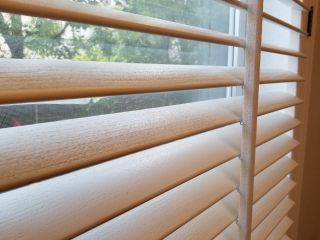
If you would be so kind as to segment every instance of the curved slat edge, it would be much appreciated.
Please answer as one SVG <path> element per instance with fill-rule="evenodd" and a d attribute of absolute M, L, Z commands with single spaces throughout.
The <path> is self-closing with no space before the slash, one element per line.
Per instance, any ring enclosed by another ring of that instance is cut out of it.
<path fill-rule="evenodd" d="M 264 43 L 261 47 L 261 50 L 267 52 L 279 54 L 286 55 L 290 56 L 303 58 L 307 58 L 307 56 L 303 53 L 289 49 L 265 44 Z"/>
<path fill-rule="evenodd" d="M 241 97 L 222 99 L 149 109 L 61 121 L 4 129 L 0 130 L 0 151 L 2 155 L 0 162 L 0 190 L 6 189 L 56 175 L 128 154 L 179 139 L 238 122 L 241 115 Z M 259 103 L 259 115 L 264 114 L 301 103 L 301 100 L 289 94 L 280 93 L 269 93 L 261 95 Z"/>
<path fill-rule="evenodd" d="M 0 198 L 0 205 L 11 206 L 4 212 L 9 215 L 3 218 L 12 220 L 6 222 L 1 232 L 11 231 L 18 233 L 15 229 L 25 226 L 24 235 L 32 238 L 49 235 L 58 238 L 65 238 L 75 236 L 108 220 L 190 179 L 238 155 L 240 147 L 241 127 L 238 123 L 233 125 L 169 143 L 107 162 L 96 165 L 3 193 Z M 297 126 L 299 122 L 288 115 L 280 113 L 275 113 L 258 117 L 257 146 Z M 56 214 L 50 217 L 47 208 Z M 19 217 L 21 212 L 26 213 L 24 218 Z M 273 139 L 269 144 L 273 145 Z M 24 200 L 28 198 L 28 203 Z M 41 207 L 45 204 L 46 208 Z"/>
<path fill-rule="evenodd" d="M 63 99 L 85 97 L 141 93 L 167 91 L 184 90 L 232 86 L 239 86 L 243 80 L 244 68 L 186 65 L 123 63 L 59 60 L 17 59 L 0 59 L 0 64 L 2 67 L 0 70 L 0 104 Z M 261 69 L 260 83 L 263 84 L 273 83 L 303 81 L 303 78 L 297 74 L 285 70 L 267 69 Z"/>

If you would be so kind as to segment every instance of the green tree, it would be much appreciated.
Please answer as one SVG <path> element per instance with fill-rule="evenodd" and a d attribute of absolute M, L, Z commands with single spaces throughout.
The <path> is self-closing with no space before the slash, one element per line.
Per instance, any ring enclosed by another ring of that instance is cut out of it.
<path fill-rule="evenodd" d="M 210 44 L 149 34 L 99 27 L 90 26 L 83 24 L 50 20 L 38 18 L 31 18 L 31 20 L 25 20 L 18 15 L 0 13 L 0 33 L 9 49 L 12 58 L 36 57 L 49 58 L 60 58 L 84 60 L 130 62 L 163 63 L 190 64 L 220 64 L 224 63 L 221 58 L 213 62 L 215 52 L 226 51 L 226 48 L 219 48 Z M 211 0 L 93 0 L 74 0 L 85 4 L 89 4 L 112 7 L 123 11 L 145 15 L 180 23 L 206 28 L 213 28 L 224 32 L 228 30 L 228 8 L 222 6 Z"/>
<path fill-rule="evenodd" d="M 211 44 L 182 39 L 109 28 L 70 22 L 57 21 L 39 18 L 23 17 L 19 15 L 0 13 L 0 35 L 5 44 L 0 45 L 0 57 L 9 55 L 13 58 L 49 58 L 94 61 L 106 61 L 136 63 L 184 64 L 224 65 L 227 63 L 227 47 Z M 168 93 L 146 94 L 126 96 L 118 96 L 93 99 L 88 103 L 77 106 L 62 104 L 33 105 L 34 111 L 29 120 L 21 120 L 23 124 L 29 124 L 33 121 L 41 122 L 93 115 L 110 113 L 176 104 L 218 97 L 224 94 L 223 90 L 184 91 Z M 91 4 L 103 7 L 109 7 L 128 12 L 162 19 L 189 25 L 226 32 L 228 31 L 229 11 L 228 7 L 218 3 L 214 0 L 72 0 L 84 4 Z M 4 108 L 0 108 L 0 127 L 6 125 L 1 123 L 1 119 L 12 119 L 12 117 L 19 119 L 22 110 L 27 108 L 23 106 L 10 106 L 5 110 L 10 117 L 3 118 Z"/>

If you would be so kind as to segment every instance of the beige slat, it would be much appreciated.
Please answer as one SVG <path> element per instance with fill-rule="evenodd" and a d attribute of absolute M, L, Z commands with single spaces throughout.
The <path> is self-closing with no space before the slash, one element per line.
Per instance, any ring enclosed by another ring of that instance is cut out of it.
<path fill-rule="evenodd" d="M 235 0 L 221 0 L 222 2 L 227 3 L 233 6 L 241 9 L 245 9 L 245 11 L 248 7 L 247 3 L 241 1 Z"/>
<path fill-rule="evenodd" d="M 285 216 L 282 220 L 278 225 L 266 239 L 267 240 L 278 240 L 282 238 L 286 233 L 293 223 L 293 219 L 292 221 L 289 217 Z"/>
<path fill-rule="evenodd" d="M 284 199 L 295 186 L 295 182 L 288 178 L 285 178 L 273 188 L 258 201 L 254 204 L 253 209 L 253 220 L 252 227 L 253 229 L 260 224 L 263 220 L 279 203 L 282 199 Z"/>
<path fill-rule="evenodd" d="M 281 240 L 293 240 L 291 238 L 286 235 L 282 237 Z"/>
<path fill-rule="evenodd" d="M 14 230 L 18 228 L 24 232 L 25 238 L 33 239 L 41 236 L 45 237 L 49 235 L 56 239 L 64 238 L 78 234 L 108 220 L 113 217 L 166 191 L 173 187 L 238 155 L 240 147 L 241 128 L 239 124 L 229 126 L 176 141 L 87 168 L 7 192 L 0 196 L 0 206 L 11 206 L 6 209 L 7 218 L 1 215 L 0 219 L 11 219 L 1 226 L 0 231 L 9 238 L 15 238 L 18 233 Z M 298 121 L 285 114 L 273 113 L 258 118 L 257 146 L 299 125 Z M 272 141 L 283 142 L 287 141 L 294 142 L 294 140 L 283 136 L 266 143 L 273 147 Z M 20 213 L 24 211 L 23 218 Z M 50 213 L 45 209 L 51 209 Z M 25 199 L 30 199 L 26 203 Z M 52 211 L 56 215 L 51 215 Z"/>
<path fill-rule="evenodd" d="M 54 122 L 12 128 L 2 129 L 0 133 L 0 151 L 2 155 L 0 161 L 0 190 L 31 182 L 117 157 L 185 137 L 234 123 L 240 121 L 242 98 L 237 98 L 222 99 L 171 106 L 98 116 Z M 261 96 L 259 106 L 259 114 L 263 114 L 301 103 L 301 100 L 289 94 L 283 93 L 268 93 Z"/>
<path fill-rule="evenodd" d="M 297 166 L 297 163 L 293 160 L 288 157 L 283 157 L 275 163 L 262 172 L 255 176 L 254 183 L 253 201 L 254 203 L 260 199 L 270 190 L 276 185 Z M 229 169 L 224 171 L 226 174 L 232 176 L 234 175 L 237 181 L 239 177 L 236 173 L 228 171 L 234 169 Z M 260 155 L 257 155 L 257 161 L 261 161 L 263 158 L 266 159 L 264 156 L 260 159 Z M 277 155 L 276 153 L 275 156 Z M 274 161 L 276 160 L 271 160 Z M 267 181 L 265 180 L 268 179 Z"/>
<path fill-rule="evenodd" d="M 195 240 L 199 239 L 204 240 L 208 239 L 209 240 L 216 236 L 224 229 L 232 223 L 236 219 L 238 210 L 237 207 L 239 203 L 239 195 L 235 190 L 226 197 L 203 212 L 199 215 L 165 238 L 165 240 Z"/>
<path fill-rule="evenodd" d="M 300 0 L 292 0 L 293 2 L 300 6 L 304 9 L 308 11 L 310 10 L 309 6 L 302 1 Z"/>
<path fill-rule="evenodd" d="M 236 183 L 233 178 L 224 173 L 225 170 L 235 173 L 239 167 L 239 161 L 236 159 L 226 163 L 195 178 L 135 208 L 75 238 L 77 239 L 100 239 L 127 240 L 136 239 L 162 239 L 200 213 L 233 191 L 236 187 Z"/>
<path fill-rule="evenodd" d="M 79 236 L 77 239 L 117 239 L 121 240 L 130 239 L 161 239 L 169 234 L 176 231 L 173 235 L 169 235 L 169 239 L 197 239 L 201 231 L 201 239 L 210 239 L 220 232 L 222 229 L 212 227 L 211 232 L 208 232 L 209 222 L 208 225 L 203 224 L 203 219 L 210 220 L 214 220 L 218 216 L 213 216 L 215 208 L 211 208 L 205 204 L 204 198 L 209 199 L 221 191 L 222 184 L 225 191 L 231 191 L 235 189 L 236 184 L 239 180 L 240 161 L 235 159 L 212 170 L 149 201 Z M 209 182 L 202 182 L 201 190 L 196 189 L 196 187 L 191 187 L 190 182 L 199 179 L 205 175 L 218 170 L 225 179 L 217 179 L 220 183 L 215 190 L 211 188 L 215 186 L 209 186 Z M 265 174 L 259 177 L 260 184 L 255 186 L 254 197 L 262 191 L 264 195 L 269 189 L 264 186 L 268 186 L 270 175 Z M 190 188 L 190 194 L 184 193 L 176 193 L 177 198 L 168 197 L 168 193 L 177 191 L 181 186 L 189 184 Z M 283 171 L 286 166 L 279 166 L 279 171 Z M 232 215 L 229 215 L 225 221 L 232 220 Z M 221 222 L 221 227 L 225 227 L 229 224 Z M 231 181 L 229 184 L 221 181 Z M 176 203 L 179 203 L 179 207 L 177 207 Z M 229 203 L 235 202 L 231 200 Z M 259 160 L 259 156 L 256 158 Z"/>
<path fill-rule="evenodd" d="M 269 190 L 273 187 L 291 172 L 297 165 L 297 163 L 289 157 L 285 156 L 260 173 L 256 176 L 254 184 L 255 186 L 256 191 L 254 195 L 254 203 L 258 200 L 263 196 L 265 192 Z M 270 180 L 266 182 L 264 180 L 266 176 Z"/>
<path fill-rule="evenodd" d="M 237 209 L 239 199 L 235 196 L 230 197 L 227 204 L 215 204 L 199 215 L 191 220 L 167 237 L 167 239 L 211 239 L 217 235 L 225 228 L 236 219 L 236 211 L 233 211 L 232 209 Z M 280 155 L 281 157 L 284 153 L 282 152 L 288 153 L 291 149 L 273 149 L 275 144 L 283 145 L 280 143 L 295 143 L 295 141 L 286 135 L 283 135 L 271 141 L 266 143 L 258 148 L 257 154 L 257 158 L 258 162 L 267 161 L 272 158 L 272 162 L 278 160 Z M 232 176 L 239 181 L 239 176 L 237 176 L 238 169 L 236 172 L 224 171 L 228 176 Z M 227 208 L 223 205 L 231 206 L 231 209 L 231 210 Z M 264 178 L 263 181 L 267 183 L 268 178 Z M 274 154 L 273 151 L 281 152 L 277 154 Z M 267 205 L 266 204 L 265 200 L 263 203 L 261 206 Z M 262 147 L 265 151 L 259 151 Z M 277 191 L 278 196 L 280 196 L 279 193 L 281 191 Z M 287 186 L 286 184 L 281 190 Z M 266 159 L 265 153 L 268 157 Z M 272 154 L 270 157 L 270 152 Z M 282 198 L 286 197 L 284 195 Z M 267 199 L 270 200 L 270 197 Z"/>
<path fill-rule="evenodd" d="M 231 224 L 222 232 L 216 237 L 215 236 L 214 240 L 235 240 L 239 239 L 238 233 L 239 229 L 237 224 L 234 222 Z"/>
<path fill-rule="evenodd" d="M 0 59 L 0 85 L 2 86 L 0 90 L 0 103 L 11 103 L 31 101 L 73 98 L 137 93 L 205 88 L 240 85 L 243 80 L 244 68 L 238 68 L 186 65 L 143 64 L 125 63 L 93 62 L 64 60 L 12 59 Z M 299 81 L 304 79 L 300 76 L 288 71 L 272 69 L 263 69 L 261 72 L 261 78 L 260 83 L 273 83 Z"/>
<path fill-rule="evenodd" d="M 262 44 L 261 50 L 267 52 L 281 54 L 295 57 L 306 58 L 307 56 L 303 53 L 289 49 L 275 46 L 264 44 L 263 46 Z"/>
<path fill-rule="evenodd" d="M 254 172 L 257 174 L 259 173 L 269 166 L 274 163 L 273 161 L 279 159 L 283 157 L 288 153 L 295 149 L 299 144 L 299 142 L 293 139 L 286 135 L 277 138 L 272 141 L 267 145 L 263 145 L 257 149 L 257 155 L 259 152 L 260 157 L 259 160 L 256 160 L 255 167 L 256 171 Z M 269 150 L 272 149 L 271 151 Z"/>
<path fill-rule="evenodd" d="M 284 27 L 288 28 L 292 30 L 302 34 L 304 35 L 308 35 L 308 33 L 295 26 L 284 21 L 265 12 L 264 11 L 263 16 L 264 18 L 268 20 L 283 26 Z M 247 9 L 247 4 L 244 2 L 243 2 L 236 0 L 222 0 L 222 1 L 234 6 L 241 9 Z"/>
<path fill-rule="evenodd" d="M 61 20 L 72 21 L 101 26 L 117 28 L 149 33 L 188 39 L 243 47 L 245 41 L 237 37 L 209 30 L 159 19 L 125 12 L 116 10 L 110 8 L 95 6 L 88 4 L 83 4 L 66 0 L 52 1 L 34 0 L 30 1 L 24 0 L 7 0 L 5 1 L 0 1 L 0 10 L 15 13 L 34 16 L 50 18 Z"/>
<path fill-rule="evenodd" d="M 221 0 L 221 1 L 229 4 L 241 9 L 247 9 L 247 4 L 244 2 L 242 2 L 238 0 Z M 299 6 L 305 9 L 306 10 L 310 10 L 310 9 L 307 4 L 306 4 L 301 0 L 288 0 L 288 1 L 286 0 L 286 2 L 291 1 L 295 3 Z"/>
<path fill-rule="evenodd" d="M 211 215 L 215 213 L 215 208 L 214 206 L 208 210 L 205 210 L 202 214 L 193 216 L 193 217 L 198 216 L 187 223 L 183 226 L 184 222 L 180 220 L 182 227 L 175 233 L 173 233 L 173 239 L 196 239 L 200 231 L 202 232 L 201 239 L 211 239 L 215 234 L 219 233 L 221 229 L 211 227 L 211 232 L 201 229 L 209 226 L 207 225 L 203 225 L 203 218 L 208 220 L 210 217 L 213 221 L 217 216 Z M 119 235 L 107 235 L 111 232 L 119 232 L 120 227 L 126 225 L 130 225 L 137 219 L 144 219 L 144 214 L 145 209 L 143 209 L 143 205 L 137 208 L 138 210 L 140 207 L 140 213 L 133 216 L 127 216 L 128 212 L 118 217 L 118 221 L 114 226 L 111 221 L 101 225 L 94 229 L 82 235 L 81 235 L 80 239 L 100 239 L 104 236 L 106 236 L 106 239 L 111 238 L 115 238 Z M 220 166 L 222 173 L 235 181 L 235 182 L 239 182 L 239 177 L 240 161 L 235 159 L 230 163 Z M 156 239 L 164 237 L 158 234 L 153 231 L 154 227 L 146 227 L 147 222 L 155 220 L 148 219 L 148 221 L 143 221 L 141 224 L 141 221 L 133 227 L 134 229 L 138 228 L 133 238 L 139 239 L 146 234 L 144 228 L 151 229 L 152 233 L 147 234 L 147 239 Z M 263 191 L 264 195 L 269 189 L 263 186 L 268 186 L 269 179 L 270 175 L 265 175 L 260 178 L 260 182 L 263 182 L 262 189 L 259 189 L 259 184 L 255 189 L 255 194 Z M 123 235 L 119 236 L 119 239 L 127 239 L 130 231 L 132 233 L 133 229 L 130 228 L 125 231 Z M 155 208 L 154 204 L 150 203 L 154 200 L 151 200 L 149 204 L 153 204 L 154 209 L 150 210 L 153 212 L 157 212 L 157 209 L 160 209 L 165 212 L 170 211 L 163 207 Z M 166 222 L 171 228 L 172 224 L 169 224 L 169 216 L 166 216 L 166 220 L 162 220 Z M 234 164 L 234 168 L 226 167 L 229 164 Z M 229 225 L 225 222 L 221 222 L 221 226 Z M 153 223 L 153 226 L 158 226 L 158 223 Z M 214 234 L 209 238 L 207 236 L 211 234 Z M 171 233 L 168 229 L 166 233 Z M 230 218 L 225 219 L 226 222 Z M 196 204 L 195 200 L 193 204 Z M 135 212 L 135 209 L 131 210 Z M 172 228 L 171 231 L 175 231 Z M 259 161 L 259 156 L 257 158 Z"/>
<path fill-rule="evenodd" d="M 253 210 L 253 227 L 256 227 L 256 225 L 261 223 L 261 222 L 282 200 L 286 196 L 289 191 L 291 191 L 295 184 L 292 180 L 288 179 L 284 179 L 256 203 L 255 204 Z M 238 239 L 237 230 L 238 228 L 235 222 L 231 223 L 230 221 L 230 225 L 216 237 L 213 239 L 220 240 L 234 240 Z M 232 202 L 233 206 L 237 206 L 236 202 Z M 236 219 L 236 213 L 234 217 Z"/>
<path fill-rule="evenodd" d="M 287 198 L 284 198 L 279 204 L 265 219 L 262 223 L 258 225 L 256 229 L 252 232 L 252 240 L 262 240 L 266 239 L 273 230 L 280 222 L 284 216 L 288 213 L 291 208 L 293 207 L 294 203 L 291 199 Z"/>
<path fill-rule="evenodd" d="M 263 17 L 266 19 L 273 22 L 278 24 L 282 26 L 297 32 L 303 35 L 307 36 L 309 34 L 305 31 L 304 31 L 297 27 L 282 20 L 271 15 L 267 13 L 265 13 L 264 12 Z"/>
<path fill-rule="evenodd" d="M 288 71 L 284 70 L 272 69 L 260 69 L 260 84 L 272 83 L 291 82 L 299 82 L 304 81 L 303 77 L 295 73 Z"/>

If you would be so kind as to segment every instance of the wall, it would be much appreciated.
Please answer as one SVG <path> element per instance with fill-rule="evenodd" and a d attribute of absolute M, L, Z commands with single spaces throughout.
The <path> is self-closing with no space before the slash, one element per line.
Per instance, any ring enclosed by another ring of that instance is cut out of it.
<path fill-rule="evenodd" d="M 310 102 L 310 107 L 307 138 L 306 155 L 304 166 L 303 181 L 301 200 L 300 216 L 298 238 L 300 240 L 320 240 L 320 25 L 319 23 L 315 32 L 316 32 L 316 41 L 314 54 L 314 62 L 312 76 L 312 80 Z M 320 22 L 320 14 L 318 14 L 318 23 Z"/>

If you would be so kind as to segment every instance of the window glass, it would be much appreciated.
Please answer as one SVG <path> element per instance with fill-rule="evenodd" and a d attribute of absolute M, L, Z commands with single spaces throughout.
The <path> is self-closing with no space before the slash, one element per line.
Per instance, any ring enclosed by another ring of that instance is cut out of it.
<path fill-rule="evenodd" d="M 220 0 L 71 0 L 79 3 L 95 5 L 103 7 L 110 7 L 117 10 L 161 19 L 184 24 L 204 28 L 221 32 L 228 33 L 229 11 L 229 6 L 225 4 Z"/>
<path fill-rule="evenodd" d="M 7 58 L 28 59 L 32 58 L 49 59 L 64 59 L 82 61 L 92 61 L 157 64 L 210 65 L 215 66 L 228 66 L 231 48 L 227 46 L 156 35 L 76 23 L 52 20 L 4 13 L 0 13 L 0 57 Z M 4 105 L 0 106 L 0 128 L 75 118 L 155 107 L 226 97 L 226 88 L 209 89 L 171 92 L 165 93 L 139 94 L 120 96 L 109 96 L 97 98 L 75 99 L 63 101 L 58 101 Z M 235 24 L 234 20 L 230 21 L 231 8 L 218 1 L 206 0 L 91 0 L 73 0 L 85 4 L 92 4 L 163 19 L 236 35 L 235 32 L 230 31 L 230 26 Z"/>

